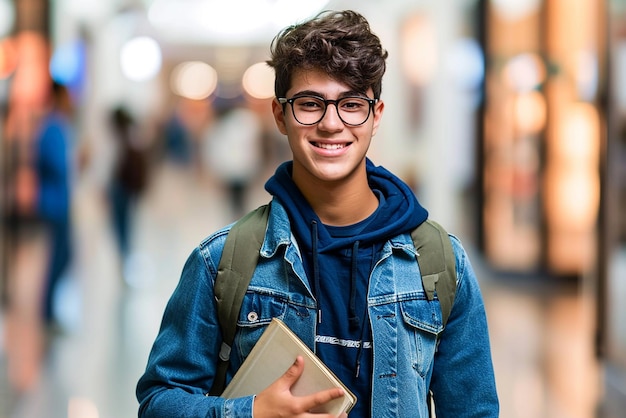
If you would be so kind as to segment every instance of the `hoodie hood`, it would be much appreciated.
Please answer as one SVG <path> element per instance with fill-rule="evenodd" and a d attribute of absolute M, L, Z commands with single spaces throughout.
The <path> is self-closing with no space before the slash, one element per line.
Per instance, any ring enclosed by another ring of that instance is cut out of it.
<path fill-rule="evenodd" d="M 391 172 L 380 166 L 375 166 L 368 158 L 366 167 L 369 185 L 379 198 L 379 208 L 367 221 L 367 225 L 356 235 L 342 237 L 332 236 L 320 220 L 293 181 L 291 175 L 293 163 L 289 161 L 279 166 L 274 174 L 265 185 L 266 190 L 284 206 L 289 216 L 293 231 L 300 244 L 310 251 L 313 245 L 311 234 L 312 223 L 317 224 L 317 238 L 316 246 L 319 253 L 327 252 L 343 248 L 351 248 L 355 240 L 366 246 L 376 242 L 384 241 L 402 233 L 411 231 L 427 219 L 428 213 L 426 209 L 421 206 L 409 186 Z"/>

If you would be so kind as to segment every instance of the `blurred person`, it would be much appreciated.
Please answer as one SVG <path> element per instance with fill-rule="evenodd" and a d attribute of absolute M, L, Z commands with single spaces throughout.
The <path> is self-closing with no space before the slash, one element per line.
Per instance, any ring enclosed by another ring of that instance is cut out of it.
<path fill-rule="evenodd" d="M 264 187 L 272 196 L 267 227 L 258 262 L 241 307 L 226 380 L 231 379 L 273 316 L 281 319 L 311 347 L 357 397 L 357 403 L 350 413 L 350 417 L 428 417 L 428 392 L 432 390 L 437 418 L 497 417 L 499 409 L 484 305 L 477 279 L 460 241 L 450 234 L 456 267 L 456 294 L 448 322 L 442 330 L 438 303 L 431 304 L 426 298 L 410 232 L 430 217 L 408 186 L 395 175 L 370 161 L 366 154 L 380 124 L 385 106 L 380 94 L 387 53 L 363 16 L 352 11 L 322 13 L 313 19 L 282 30 L 273 41 L 269 65 L 276 71 L 275 98 L 271 104 L 276 124 L 290 145 L 293 159 L 280 165 Z M 145 370 L 137 385 L 140 417 L 206 416 L 275 417 L 329 416 L 307 412 L 343 395 L 339 388 L 304 396 L 294 396 L 290 390 L 305 368 L 300 358 L 276 382 L 253 396 L 228 400 L 211 394 L 222 342 L 213 286 L 229 225 L 206 238 L 190 255 L 167 306 Z"/>
<path fill-rule="evenodd" d="M 49 324 L 55 321 L 55 309 L 54 304 L 55 292 L 61 278 L 68 270 L 72 257 L 72 234 L 71 213 L 73 161 L 72 151 L 75 141 L 75 132 L 72 119 L 74 110 L 72 100 L 68 90 L 64 85 L 53 82 L 49 98 L 49 107 L 43 117 L 34 141 L 33 158 L 33 166 L 36 174 L 37 192 L 34 210 L 35 216 L 42 221 L 49 237 L 49 247 L 50 253 L 44 285 L 43 300 L 43 319 Z"/>
<path fill-rule="evenodd" d="M 111 220 L 122 265 L 126 262 L 131 250 L 132 229 L 133 219 L 137 203 L 147 185 L 148 175 L 148 163 L 145 145 L 137 130 L 135 121 L 129 110 L 124 107 L 120 106 L 112 110 L 110 117 L 110 122 L 116 144 L 116 154 L 109 192 Z"/>
<path fill-rule="evenodd" d="M 195 171 L 201 171 L 200 151 L 202 136 L 205 131 L 206 124 L 212 119 L 212 109 L 210 100 L 194 100 L 181 97 L 177 97 L 163 124 L 162 133 L 163 149 L 165 161 L 173 164 L 173 166 L 184 169 L 191 169 Z"/>
<path fill-rule="evenodd" d="M 164 137 L 165 157 L 170 161 L 178 165 L 185 166 L 189 165 L 192 160 L 192 142 L 191 135 L 180 114 L 181 110 L 179 106 L 177 106 L 165 123 L 163 133 Z"/>
<path fill-rule="evenodd" d="M 227 109 L 217 114 L 215 122 L 210 125 L 205 136 L 203 160 L 207 170 L 226 187 L 228 193 L 231 212 L 233 217 L 237 218 L 243 215 L 246 207 L 246 196 L 251 183 L 256 179 L 261 170 L 262 164 L 262 128 L 260 119 L 255 112 L 247 108 L 241 106 Z"/>

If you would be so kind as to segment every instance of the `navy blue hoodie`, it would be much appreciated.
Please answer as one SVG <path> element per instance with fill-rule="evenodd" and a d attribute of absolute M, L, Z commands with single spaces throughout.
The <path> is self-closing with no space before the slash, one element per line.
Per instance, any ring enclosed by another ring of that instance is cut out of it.
<path fill-rule="evenodd" d="M 375 166 L 367 159 L 367 172 L 369 185 L 379 199 L 379 207 L 370 217 L 354 225 L 338 227 L 323 225 L 291 178 L 292 162 L 283 163 L 265 185 L 266 190 L 284 206 L 288 214 L 292 230 L 302 252 L 305 271 L 318 302 L 319 318 L 316 340 L 316 353 L 355 394 L 359 400 L 350 415 L 355 417 L 370 416 L 372 362 L 371 335 L 366 306 L 368 280 L 375 263 L 379 258 L 378 254 L 387 240 L 402 233 L 411 231 L 427 219 L 428 213 L 418 202 L 412 190 L 401 180 L 383 167 Z"/>

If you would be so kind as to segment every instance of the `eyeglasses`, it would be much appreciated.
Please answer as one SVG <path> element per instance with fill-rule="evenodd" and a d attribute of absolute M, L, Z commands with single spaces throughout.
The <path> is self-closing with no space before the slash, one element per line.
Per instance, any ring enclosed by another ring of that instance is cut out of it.
<path fill-rule="evenodd" d="M 303 95 L 290 98 L 278 98 L 279 103 L 284 105 L 288 103 L 291 105 L 293 115 L 297 122 L 303 125 L 314 125 L 320 122 L 324 117 L 329 104 L 333 104 L 341 121 L 345 124 L 351 126 L 358 126 L 364 124 L 368 119 L 374 104 L 379 100 L 362 97 L 345 97 L 335 100 L 327 100 L 317 96 Z"/>

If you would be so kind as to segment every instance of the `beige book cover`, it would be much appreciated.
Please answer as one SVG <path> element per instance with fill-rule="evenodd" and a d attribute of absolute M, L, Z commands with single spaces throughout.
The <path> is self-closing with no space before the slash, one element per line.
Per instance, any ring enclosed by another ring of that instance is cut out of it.
<path fill-rule="evenodd" d="M 313 411 L 333 414 L 337 416 L 343 412 L 348 412 L 356 402 L 356 397 L 348 389 L 332 372 L 281 320 L 274 318 L 251 351 L 221 396 L 229 399 L 256 394 L 260 392 L 284 374 L 289 367 L 294 363 L 298 355 L 303 356 L 305 365 L 303 373 L 292 388 L 292 393 L 297 396 L 301 396 L 336 387 L 341 387 L 344 391 L 344 396 L 328 403 Z"/>

